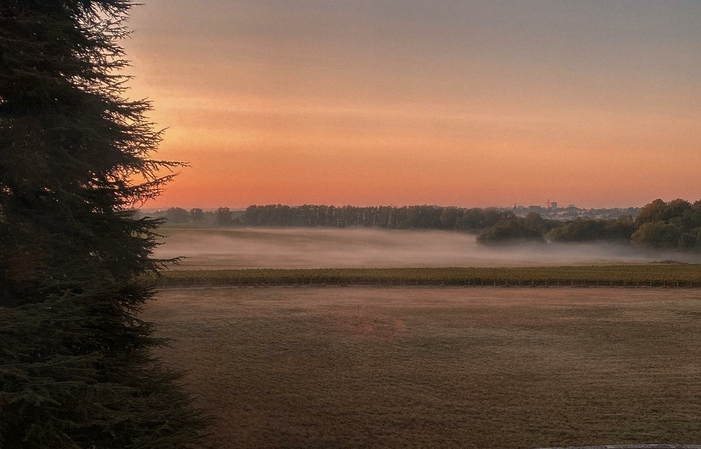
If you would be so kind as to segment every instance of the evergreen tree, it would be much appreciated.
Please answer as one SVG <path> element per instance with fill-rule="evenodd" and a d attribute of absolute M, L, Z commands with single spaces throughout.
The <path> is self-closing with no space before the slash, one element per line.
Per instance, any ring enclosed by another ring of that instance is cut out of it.
<path fill-rule="evenodd" d="M 150 107 L 148 102 L 125 99 L 125 75 L 120 72 L 127 64 L 118 41 L 129 33 L 124 24 L 133 3 L 128 0 L 4 0 L 0 4 L 0 284 L 0 448 L 175 448 L 199 441 L 203 420 L 189 405 L 188 398 L 174 386 L 175 373 L 162 367 L 150 355 L 150 349 L 162 342 L 152 337 L 152 326 L 136 318 L 141 307 L 154 292 L 139 280 L 143 275 L 157 272 L 164 262 L 151 258 L 159 220 L 137 219 L 129 209 L 159 194 L 177 163 L 155 160 L 151 157 L 161 138 L 145 117 Z"/>

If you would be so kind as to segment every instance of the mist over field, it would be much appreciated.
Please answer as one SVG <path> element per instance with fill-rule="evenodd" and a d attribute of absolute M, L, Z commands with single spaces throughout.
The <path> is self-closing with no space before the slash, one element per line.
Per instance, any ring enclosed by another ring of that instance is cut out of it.
<path fill-rule="evenodd" d="M 673 252 L 641 252 L 632 247 L 607 243 L 587 244 L 525 244 L 493 247 L 478 244 L 474 235 L 454 232 L 436 231 L 393 231 L 374 229 L 328 229 L 306 228 L 280 229 L 258 228 L 210 229 L 166 228 L 161 231 L 167 237 L 154 254 L 160 258 L 186 257 L 175 269 L 305 268 L 373 268 L 402 267 L 458 267 L 539 266 L 639 263 L 672 260 L 682 262 L 701 262 L 700 256 Z"/>

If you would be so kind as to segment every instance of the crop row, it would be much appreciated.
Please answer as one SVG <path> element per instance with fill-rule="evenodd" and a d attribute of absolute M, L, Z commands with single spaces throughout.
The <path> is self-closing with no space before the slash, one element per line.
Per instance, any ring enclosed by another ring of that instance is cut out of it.
<path fill-rule="evenodd" d="M 649 264 L 643 265 L 541 267 L 458 268 L 390 268 L 368 269 L 255 269 L 233 270 L 179 270 L 167 271 L 157 281 L 158 286 L 239 286 L 274 285 L 293 286 L 316 285 L 361 285 L 396 286 L 409 285 L 429 286 L 433 285 L 472 286 L 588 286 L 667 287 L 701 287 L 701 265 L 683 264 Z"/>

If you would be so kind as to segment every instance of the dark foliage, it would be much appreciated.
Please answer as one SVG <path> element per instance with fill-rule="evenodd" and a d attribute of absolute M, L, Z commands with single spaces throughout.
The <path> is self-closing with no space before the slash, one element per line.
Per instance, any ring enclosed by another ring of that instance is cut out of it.
<path fill-rule="evenodd" d="M 636 229 L 632 218 L 628 217 L 622 217 L 613 220 L 591 219 L 576 219 L 550 231 L 547 235 L 548 240 L 559 242 L 580 242 L 603 241 L 612 241 L 629 242 L 633 233 Z"/>
<path fill-rule="evenodd" d="M 546 225 L 547 220 L 542 219 L 538 214 L 533 213 L 524 218 L 518 217 L 502 221 L 480 233 L 477 238 L 477 242 L 485 244 L 495 244 L 512 243 L 515 241 L 523 241 L 545 243 L 543 235 L 545 230 L 550 226 Z"/>
<path fill-rule="evenodd" d="M 149 103 L 124 99 L 126 77 L 118 72 L 126 65 L 118 40 L 129 34 L 123 25 L 133 2 L 116 0 L 47 1 L 7 0 L 0 3 L 0 232 L 0 448 L 120 448 L 185 447 L 201 436 L 202 421 L 189 405 L 186 397 L 174 387 L 175 375 L 150 358 L 148 349 L 160 343 L 151 337 L 151 326 L 135 318 L 142 304 L 152 296 L 151 288 L 138 284 L 138 276 L 156 272 L 164 262 L 150 258 L 160 220 L 136 218 L 129 208 L 159 194 L 172 175 L 158 172 L 180 164 L 150 159 L 161 138 L 145 117 Z"/>
<path fill-rule="evenodd" d="M 0 323 L 0 448 L 177 448 L 195 440 L 203 422 L 202 416 L 189 406 L 189 398 L 172 385 L 179 375 L 155 362 L 149 354 L 149 349 L 160 342 L 151 337 L 151 326 L 123 313 L 118 305 L 125 297 L 141 299 L 148 294 L 136 285 L 119 290 L 109 286 L 104 290 L 1 310 Z"/>
<path fill-rule="evenodd" d="M 501 221 L 516 217 L 512 212 L 493 209 L 467 209 L 452 207 L 428 206 L 429 205 L 397 207 L 389 206 L 371 207 L 308 205 L 294 207 L 282 205 L 274 205 L 258 206 L 248 206 L 240 221 L 247 226 L 296 227 L 372 227 L 391 229 L 434 229 L 476 231 L 492 226 Z"/>
<path fill-rule="evenodd" d="M 542 238 L 554 242 L 584 242 L 601 241 L 623 243 L 633 243 L 642 248 L 668 249 L 688 251 L 701 249 L 701 200 L 692 204 L 679 198 L 668 203 L 658 199 L 644 206 L 634 221 L 629 215 L 607 220 L 599 219 L 577 219 L 567 222 L 560 222 L 544 219 L 537 214 L 530 214 L 524 218 L 515 217 L 500 222 L 482 232 L 477 239 L 482 243 L 500 243 L 526 239 L 538 240 Z"/>
<path fill-rule="evenodd" d="M 631 236 L 632 242 L 641 247 L 674 249 L 685 250 L 701 250 L 701 200 L 692 204 L 684 200 L 678 199 L 666 203 L 658 198 L 644 207 L 635 221 L 637 229 Z"/>

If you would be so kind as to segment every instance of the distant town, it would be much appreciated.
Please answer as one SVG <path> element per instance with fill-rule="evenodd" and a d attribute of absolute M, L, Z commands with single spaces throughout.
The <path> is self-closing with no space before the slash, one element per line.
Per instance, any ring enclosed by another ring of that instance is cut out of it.
<path fill-rule="evenodd" d="M 515 205 L 511 208 L 498 208 L 501 210 L 511 210 L 516 216 L 524 217 L 530 213 L 534 212 L 539 214 L 544 218 L 565 221 L 573 220 L 577 218 L 602 219 L 614 219 L 623 216 L 630 216 L 634 219 L 640 212 L 642 207 L 614 208 L 580 208 L 571 203 L 565 207 L 560 207 L 558 202 L 547 200 L 544 205 L 533 205 L 527 206 Z"/>

